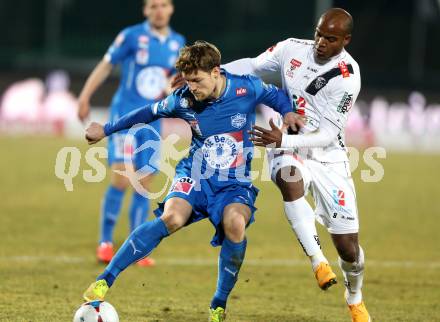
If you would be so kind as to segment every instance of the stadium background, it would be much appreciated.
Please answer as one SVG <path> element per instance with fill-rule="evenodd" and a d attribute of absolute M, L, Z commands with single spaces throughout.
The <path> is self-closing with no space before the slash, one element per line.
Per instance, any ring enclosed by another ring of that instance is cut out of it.
<path fill-rule="evenodd" d="M 361 171 L 370 169 L 363 161 L 353 174 L 357 185 L 361 218 L 361 240 L 367 255 L 367 271 L 365 281 L 365 297 L 373 318 L 379 321 L 440 321 L 439 285 L 440 253 L 438 227 L 440 208 L 436 200 L 440 192 L 437 182 L 440 160 L 440 2 L 435 0 L 373 1 L 345 1 L 231 0 L 219 1 L 175 0 L 176 12 L 172 21 L 173 28 L 185 35 L 189 42 L 199 39 L 211 41 L 221 48 L 225 62 L 242 57 L 254 56 L 278 41 L 288 37 L 311 38 L 317 15 L 330 6 L 340 6 L 351 12 L 355 21 L 354 38 L 348 49 L 361 66 L 363 86 L 350 127 L 349 140 L 363 149 L 371 145 L 385 146 L 388 157 L 378 160 L 384 167 L 384 178 L 375 184 L 361 181 Z M 74 111 L 49 119 L 37 113 L 31 117 L 26 108 L 34 102 L 25 101 L 21 114 L 5 114 L 5 95 L 12 86 L 28 79 L 37 80 L 43 97 L 49 93 L 47 77 L 54 71 L 63 71 L 60 82 L 70 79 L 68 106 L 74 109 L 74 100 L 88 74 L 101 57 L 120 29 L 141 20 L 141 1 L 17 0 L 0 2 L 0 94 L 2 98 L 0 109 L 0 236 L 0 321 L 68 321 L 81 301 L 80 294 L 100 269 L 93 257 L 98 221 L 99 203 L 106 184 L 84 182 L 82 173 L 90 168 L 82 156 L 78 174 L 73 181 L 74 190 L 69 193 L 54 172 L 56 154 L 64 147 L 78 147 L 83 157 L 88 148 L 79 138 L 82 128 L 72 117 Z M 348 321 L 348 316 L 342 297 L 342 283 L 324 294 L 318 290 L 303 255 L 283 217 L 279 194 L 270 182 L 256 182 L 261 189 L 257 222 L 249 231 L 249 249 L 245 266 L 229 307 L 231 321 Z M 202 223 L 167 240 L 157 251 L 158 267 L 147 271 L 133 267 L 121 277 L 108 299 L 119 311 L 123 321 L 197 321 L 205 319 L 207 305 L 215 283 L 217 250 L 208 246 L 211 231 L 209 224 Z M 105 108 L 117 86 L 117 72 L 92 99 L 96 117 L 105 117 Z M 325 231 L 320 229 L 324 251 L 333 262 L 337 256 Z M 126 234 L 127 218 L 125 208 L 117 232 L 117 241 L 121 242 Z M 253 167 L 262 168 L 260 160 Z"/>

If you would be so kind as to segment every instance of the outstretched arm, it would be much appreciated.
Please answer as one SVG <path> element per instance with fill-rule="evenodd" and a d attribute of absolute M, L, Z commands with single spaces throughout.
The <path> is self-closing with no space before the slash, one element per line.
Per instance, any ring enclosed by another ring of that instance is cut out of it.
<path fill-rule="evenodd" d="M 278 148 L 310 148 L 323 147 L 327 146 L 336 138 L 340 131 L 341 130 L 331 122 L 325 118 L 322 118 L 319 129 L 311 133 L 296 135 L 289 135 L 281 132 L 281 131 L 274 123 L 272 118 L 269 123 L 272 129 L 268 130 L 255 125 L 253 131 L 249 131 L 252 136 L 251 141 L 258 146 L 265 146 L 274 145 Z"/>
<path fill-rule="evenodd" d="M 150 105 L 137 109 L 127 114 L 114 122 L 109 122 L 104 125 L 94 122 L 93 121 L 86 130 L 86 138 L 89 144 L 94 144 L 98 142 L 105 137 L 122 130 L 131 128 L 133 126 L 140 123 L 149 123 L 157 119 L 153 113 Z"/>
<path fill-rule="evenodd" d="M 175 101 L 174 92 L 173 94 L 158 102 L 137 109 L 125 115 L 116 121 L 114 122 L 109 122 L 104 125 L 94 122 L 86 129 L 86 138 L 89 144 L 95 144 L 105 137 L 122 130 L 128 129 L 137 124 L 151 123 L 153 121 L 159 118 L 168 117 L 175 117 Z"/>

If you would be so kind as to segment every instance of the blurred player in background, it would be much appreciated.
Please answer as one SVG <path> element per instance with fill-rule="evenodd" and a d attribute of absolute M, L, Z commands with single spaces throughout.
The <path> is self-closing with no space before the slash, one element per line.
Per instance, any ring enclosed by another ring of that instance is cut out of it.
<path fill-rule="evenodd" d="M 169 22 L 174 10 L 172 0 L 144 0 L 143 13 L 148 21 L 127 28 L 120 32 L 102 60 L 91 73 L 80 95 L 78 116 L 82 122 L 88 117 L 90 108 L 90 98 L 109 75 L 114 66 L 120 64 L 122 72 L 119 88 L 113 98 L 110 109 L 110 120 L 114 122 L 131 111 L 141 106 L 155 102 L 161 99 L 169 93 L 169 79 L 175 72 L 174 65 L 180 49 L 185 43 L 184 37 L 170 29 Z M 137 131 L 133 137 L 128 137 L 127 130 L 110 136 L 108 142 L 109 164 L 112 170 L 125 171 L 127 163 L 123 160 L 130 160 L 135 170 L 146 175 L 139 181 L 147 192 L 154 173 L 158 170 L 160 158 L 160 149 L 159 145 L 161 124 L 159 120 L 150 124 L 154 130 L 144 129 Z M 120 212 L 122 202 L 125 191 L 129 185 L 129 180 L 124 176 L 112 171 L 110 185 L 105 193 L 102 205 L 100 238 L 97 254 L 98 260 L 106 263 L 110 261 L 113 255 L 113 231 Z M 131 231 L 147 220 L 149 209 L 149 199 L 134 190 L 129 214 Z M 139 144 L 148 141 L 152 143 L 150 148 L 134 153 Z M 146 258 L 137 263 L 142 266 L 150 266 L 154 264 L 153 259 Z"/>
<path fill-rule="evenodd" d="M 273 180 L 280 189 L 283 196 L 286 216 L 305 252 L 309 257 L 319 285 L 324 290 L 336 282 L 336 278 L 322 252 L 315 226 L 315 217 L 327 227 L 339 255 L 339 263 L 344 276 L 346 288 L 345 297 L 354 322 L 370 322 L 370 317 L 362 299 L 362 286 L 364 271 L 364 253 L 358 242 L 359 222 L 356 203 L 356 196 L 345 145 L 344 130 L 348 114 L 360 91 L 361 81 L 359 67 L 356 62 L 344 48 L 350 42 L 353 23 L 351 15 L 342 9 L 333 8 L 322 15 L 316 28 L 314 41 L 291 38 L 280 42 L 255 58 L 238 60 L 224 66 L 228 71 L 240 74 L 252 74 L 260 76 L 281 72 L 282 84 L 296 105 L 298 114 L 304 115 L 306 123 L 297 136 L 284 133 L 271 121 L 271 131 L 256 126 L 254 132 L 256 145 L 265 146 L 272 144 L 285 149 L 271 152 L 273 156 L 270 166 Z M 314 211 L 304 197 L 310 188 L 317 207 Z"/>
<path fill-rule="evenodd" d="M 252 184 L 250 175 L 253 147 L 248 133 L 255 121 L 256 104 L 263 103 L 277 110 L 289 124 L 296 125 L 297 120 L 292 110 L 291 102 L 283 91 L 252 76 L 240 76 L 229 74 L 220 68 L 221 55 L 216 47 L 206 42 L 197 42 L 183 49 L 176 64 L 187 84 L 160 102 L 136 110 L 115 122 L 108 123 L 104 126 L 92 122 L 86 133 L 86 138 L 92 144 L 117 131 L 129 128 L 139 123 L 149 123 L 161 117 L 181 118 L 191 126 L 193 136 L 189 156 L 181 160 L 177 166 L 173 185 L 164 201 L 155 212 L 158 218 L 142 224 L 129 236 L 105 270 L 83 295 L 87 301 L 103 300 L 105 294 L 120 273 L 132 263 L 151 253 L 163 239 L 186 225 L 208 218 L 217 230 L 211 245 L 220 247 L 217 289 L 211 303 L 209 321 L 218 322 L 225 320 L 226 302 L 236 282 L 245 254 L 247 242 L 245 235 L 245 228 L 252 223 L 255 210 L 254 204 L 258 191 Z M 188 320 L 182 317 L 182 321 Z"/>

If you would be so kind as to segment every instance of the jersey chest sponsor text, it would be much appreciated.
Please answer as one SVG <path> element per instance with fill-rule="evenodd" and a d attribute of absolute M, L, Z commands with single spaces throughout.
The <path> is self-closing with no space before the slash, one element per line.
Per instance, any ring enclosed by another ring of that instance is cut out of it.
<path fill-rule="evenodd" d="M 243 153 L 243 134 L 241 130 L 236 132 L 213 135 L 205 139 L 202 148 L 203 157 L 206 162 L 211 168 L 222 169 L 234 168 L 243 164 L 244 164 Z"/>

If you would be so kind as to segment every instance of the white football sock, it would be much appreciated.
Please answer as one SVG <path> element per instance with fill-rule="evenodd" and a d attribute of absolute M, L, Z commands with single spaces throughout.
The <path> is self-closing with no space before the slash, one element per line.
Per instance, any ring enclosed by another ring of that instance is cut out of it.
<path fill-rule="evenodd" d="M 315 224 L 315 215 L 313 210 L 304 197 L 302 197 L 294 201 L 288 202 L 284 202 L 285 214 L 294 232 L 304 251 L 311 261 L 313 270 L 317 267 L 320 262 L 328 262 L 321 250 L 318 236 Z"/>
<path fill-rule="evenodd" d="M 346 288 L 345 296 L 348 304 L 359 304 L 362 300 L 362 292 L 361 290 L 363 282 L 364 268 L 364 254 L 363 249 L 359 245 L 359 254 L 358 259 L 355 263 L 350 263 L 343 260 L 339 257 L 339 264 L 343 273 L 344 277 L 344 281 Z"/>

